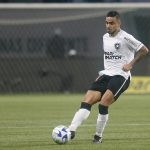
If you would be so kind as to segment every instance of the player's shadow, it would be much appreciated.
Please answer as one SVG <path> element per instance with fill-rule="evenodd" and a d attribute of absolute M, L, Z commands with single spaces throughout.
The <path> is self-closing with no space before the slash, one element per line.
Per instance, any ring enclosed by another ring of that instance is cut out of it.
<path fill-rule="evenodd" d="M 111 142 L 113 141 L 116 142 L 114 141 L 119 142 L 121 143 L 122 141 L 123 143 L 127 142 L 127 143 L 135 141 L 137 142 L 138 141 L 149 140 L 149 137 L 130 137 L 126 138 L 111 138 L 107 139 L 107 138 L 102 140 L 105 142 Z"/>

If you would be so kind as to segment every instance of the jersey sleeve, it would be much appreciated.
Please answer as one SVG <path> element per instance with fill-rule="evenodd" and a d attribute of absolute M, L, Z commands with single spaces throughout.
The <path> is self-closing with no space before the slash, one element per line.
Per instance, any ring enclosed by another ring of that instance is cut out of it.
<path fill-rule="evenodd" d="M 131 35 L 128 35 L 124 37 L 125 42 L 129 48 L 130 49 L 135 51 L 136 52 L 141 49 L 141 48 L 143 45 L 143 43 L 142 43 L 136 39 Z"/>

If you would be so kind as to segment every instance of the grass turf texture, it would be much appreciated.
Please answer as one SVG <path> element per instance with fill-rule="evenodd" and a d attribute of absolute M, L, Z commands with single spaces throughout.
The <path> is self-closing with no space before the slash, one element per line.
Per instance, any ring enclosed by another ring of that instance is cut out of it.
<path fill-rule="evenodd" d="M 57 95 L 6 95 L 0 96 L 0 150 L 99 150 L 150 150 L 150 118 L 149 120 L 150 112 L 150 95 L 123 95 L 110 107 L 109 112 L 109 120 L 104 133 L 103 142 L 101 145 L 94 145 L 91 143 L 95 130 L 95 125 L 97 117 L 98 108 L 97 104 L 93 106 L 90 117 L 83 124 L 79 129 L 74 140 L 65 145 L 58 145 L 53 142 L 51 138 L 51 133 L 53 128 L 58 125 L 62 124 L 68 126 L 74 114 L 79 107 L 82 99 L 83 95 L 77 94 L 63 95 L 59 94 Z"/>

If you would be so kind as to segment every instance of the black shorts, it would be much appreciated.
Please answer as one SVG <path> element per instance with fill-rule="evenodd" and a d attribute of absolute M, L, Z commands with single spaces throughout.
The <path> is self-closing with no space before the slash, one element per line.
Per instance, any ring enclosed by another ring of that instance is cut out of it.
<path fill-rule="evenodd" d="M 122 93 L 129 87 L 130 81 L 130 77 L 126 80 L 123 76 L 119 75 L 111 76 L 105 75 L 103 75 L 101 76 L 93 82 L 89 90 L 100 91 L 102 94 L 103 95 L 108 88 L 111 92 L 112 90 L 112 92 L 114 96 L 115 101 L 121 94 Z"/>

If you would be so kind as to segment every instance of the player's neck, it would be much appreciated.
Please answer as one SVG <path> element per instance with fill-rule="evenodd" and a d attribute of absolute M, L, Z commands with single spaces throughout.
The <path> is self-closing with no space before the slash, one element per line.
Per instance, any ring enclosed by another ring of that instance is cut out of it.
<path fill-rule="evenodd" d="M 115 37 L 118 33 L 118 31 L 119 33 L 121 29 L 119 29 L 117 30 L 111 34 L 108 34 L 112 37 Z"/>

